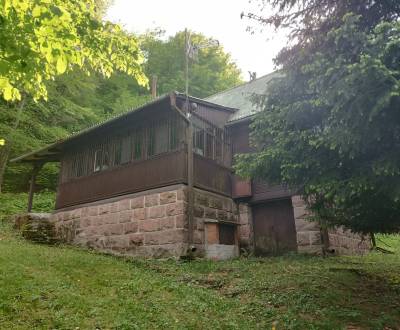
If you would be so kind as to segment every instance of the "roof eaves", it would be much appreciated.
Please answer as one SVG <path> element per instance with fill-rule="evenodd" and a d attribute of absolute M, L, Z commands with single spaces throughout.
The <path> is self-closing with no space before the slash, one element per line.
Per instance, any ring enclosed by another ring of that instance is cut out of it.
<path fill-rule="evenodd" d="M 99 128 L 104 127 L 121 119 L 131 114 L 144 109 L 150 106 L 154 105 L 163 101 L 170 98 L 170 94 L 165 94 L 152 101 L 148 102 L 137 108 L 129 110 L 121 114 L 115 116 L 109 119 L 93 125 L 87 128 L 75 133 L 70 134 L 70 135 L 63 139 L 58 141 L 36 150 L 29 152 L 10 160 L 10 162 L 29 161 L 38 161 L 40 160 L 26 159 L 32 156 L 48 151 L 53 148 L 58 147 L 77 138 L 87 134 Z"/>

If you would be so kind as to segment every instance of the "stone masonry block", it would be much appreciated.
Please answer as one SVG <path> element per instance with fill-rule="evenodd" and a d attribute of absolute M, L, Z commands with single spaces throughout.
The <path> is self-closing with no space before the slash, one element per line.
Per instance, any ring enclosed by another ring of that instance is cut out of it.
<path fill-rule="evenodd" d="M 89 207 L 86 207 L 82 208 L 81 212 L 81 216 L 84 217 L 90 216 L 89 215 Z"/>
<path fill-rule="evenodd" d="M 133 222 L 125 223 L 124 226 L 124 233 L 127 234 L 134 233 L 138 232 L 139 226 L 137 221 L 135 221 Z"/>
<path fill-rule="evenodd" d="M 217 210 L 217 219 L 220 220 L 228 220 L 228 215 L 226 211 L 222 210 Z"/>
<path fill-rule="evenodd" d="M 309 232 L 297 232 L 297 242 L 298 246 L 305 246 L 310 245 L 310 237 Z"/>
<path fill-rule="evenodd" d="M 195 218 L 195 229 L 196 229 L 200 231 L 204 231 L 204 219 L 202 218 Z"/>
<path fill-rule="evenodd" d="M 131 199 L 131 209 L 136 209 L 145 207 L 144 206 L 144 196 L 141 196 Z"/>
<path fill-rule="evenodd" d="M 204 217 L 204 207 L 197 205 L 195 205 L 194 208 L 194 216 L 196 217 L 200 217 L 200 218 Z"/>
<path fill-rule="evenodd" d="M 297 207 L 293 207 L 294 217 L 296 219 L 304 218 L 307 217 L 308 213 L 305 206 L 295 206 Z"/>
<path fill-rule="evenodd" d="M 89 215 L 92 216 L 97 216 L 98 214 L 98 206 L 92 206 L 90 207 L 89 208 Z"/>
<path fill-rule="evenodd" d="M 151 194 L 153 195 L 149 195 L 145 196 L 145 206 L 148 207 L 159 205 L 159 194 Z"/>
<path fill-rule="evenodd" d="M 168 191 L 170 192 L 166 192 L 160 193 L 160 204 L 162 205 L 166 204 L 175 203 L 177 200 L 177 193 L 174 191 Z"/>
<path fill-rule="evenodd" d="M 217 213 L 215 209 L 210 208 L 206 207 L 208 208 L 205 208 L 205 212 L 204 217 L 208 219 L 217 219 Z"/>
<path fill-rule="evenodd" d="M 137 209 L 134 209 L 133 214 L 134 221 L 135 220 L 144 220 L 145 218 L 145 208 L 141 208 Z"/>
<path fill-rule="evenodd" d="M 195 230 L 193 234 L 193 243 L 196 244 L 203 244 L 204 242 L 204 232 L 202 231 Z"/>
<path fill-rule="evenodd" d="M 187 203 L 183 201 L 178 201 L 178 202 L 171 204 L 166 205 L 166 215 L 169 216 L 177 215 L 186 213 L 186 205 Z"/>
<path fill-rule="evenodd" d="M 104 214 L 106 215 L 98 216 L 98 218 L 100 218 L 102 223 L 105 224 L 117 224 L 119 222 L 119 218 L 118 214 Z"/>
<path fill-rule="evenodd" d="M 144 235 L 142 234 L 131 234 L 129 235 L 128 236 L 129 242 L 129 246 L 132 247 L 142 246 L 144 242 Z"/>
<path fill-rule="evenodd" d="M 119 203 L 118 208 L 119 211 L 122 211 L 130 209 L 130 201 L 129 199 L 125 199 L 118 202 Z"/>
<path fill-rule="evenodd" d="M 166 208 L 164 205 L 160 205 L 158 206 L 154 206 L 146 209 L 147 214 L 147 218 L 153 219 L 165 217 L 166 213 Z"/>
<path fill-rule="evenodd" d="M 160 230 L 160 220 L 158 219 L 147 219 L 143 221 L 140 221 L 139 224 L 139 231 L 142 232 L 151 232 Z"/>
<path fill-rule="evenodd" d="M 99 205 L 99 215 L 106 214 L 110 212 L 110 204 L 102 204 L 104 205 Z"/>
<path fill-rule="evenodd" d="M 119 213 L 119 222 L 121 223 L 130 222 L 132 220 L 133 216 L 133 211 L 129 210 L 127 210 Z"/>
<path fill-rule="evenodd" d="M 310 239 L 310 244 L 313 245 L 320 245 L 322 243 L 321 239 L 321 235 L 320 231 L 311 231 L 309 235 Z"/>
<path fill-rule="evenodd" d="M 204 194 L 196 193 L 195 196 L 195 204 L 208 207 L 209 205 L 209 201 L 208 197 Z"/>
<path fill-rule="evenodd" d="M 209 198 L 209 207 L 217 209 L 222 209 L 223 207 L 223 202 L 220 198 L 212 197 L 213 198 Z"/>
<path fill-rule="evenodd" d="M 85 227 L 89 227 L 91 225 L 91 221 L 89 217 L 83 217 L 82 219 L 81 217 L 80 226 L 80 227 L 85 228 Z"/>
<path fill-rule="evenodd" d="M 177 190 L 177 200 L 180 200 L 187 201 L 187 190 L 185 188 Z"/>
<path fill-rule="evenodd" d="M 186 216 L 182 214 L 183 215 L 176 215 L 175 218 L 175 227 L 178 228 L 183 228 L 187 229 L 188 227 L 187 217 Z"/>
<path fill-rule="evenodd" d="M 165 244 L 178 243 L 182 243 L 183 240 L 184 242 L 184 231 L 181 229 L 177 229 L 173 230 L 167 230 L 159 232 L 153 232 L 145 233 L 144 237 L 145 239 L 145 245 L 158 245 Z"/>
<path fill-rule="evenodd" d="M 106 228 L 105 234 L 108 235 L 122 235 L 124 232 L 124 225 L 122 224 L 110 224 L 112 225 L 107 225 Z"/>
<path fill-rule="evenodd" d="M 171 217 L 165 217 L 160 219 L 160 229 L 162 230 L 169 229 L 173 229 L 175 226 L 175 217 L 173 216 L 169 216 Z"/>
<path fill-rule="evenodd" d="M 118 202 L 114 202 L 110 204 L 110 212 L 113 213 L 118 212 Z"/>

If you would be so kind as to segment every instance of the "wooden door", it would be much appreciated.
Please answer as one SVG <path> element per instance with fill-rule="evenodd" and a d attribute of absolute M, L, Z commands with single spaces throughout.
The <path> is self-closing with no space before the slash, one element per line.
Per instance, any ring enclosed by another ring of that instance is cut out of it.
<path fill-rule="evenodd" d="M 255 249 L 255 255 L 272 255 L 281 254 L 290 251 L 297 251 L 297 245 L 295 224 L 292 204 L 290 199 L 285 199 L 259 204 L 252 206 Z"/>

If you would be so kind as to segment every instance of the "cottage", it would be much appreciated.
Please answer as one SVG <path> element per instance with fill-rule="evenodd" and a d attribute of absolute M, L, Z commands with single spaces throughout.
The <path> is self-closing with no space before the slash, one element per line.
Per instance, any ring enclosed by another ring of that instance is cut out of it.
<path fill-rule="evenodd" d="M 238 256 L 240 248 L 247 249 L 258 255 L 274 254 L 290 251 L 321 253 L 323 246 L 339 252 L 359 252 L 368 248 L 369 243 L 358 235 L 351 234 L 344 230 L 322 230 L 317 224 L 305 221 L 306 213 L 302 200 L 290 190 L 254 180 L 245 180 L 235 177 L 232 171 L 232 157 L 238 153 L 251 152 L 249 141 L 249 124 L 254 113 L 258 110 L 251 101 L 252 95 L 263 93 L 269 81 L 275 77 L 274 73 L 201 100 L 178 93 L 171 93 L 115 118 L 89 128 L 44 148 L 24 155 L 13 160 L 34 163 L 29 207 L 31 207 L 34 188 L 34 178 L 41 165 L 47 162 L 61 162 L 55 209 L 53 216 L 59 237 L 68 242 L 114 253 L 148 257 L 184 256 L 193 253 L 216 259 Z"/>

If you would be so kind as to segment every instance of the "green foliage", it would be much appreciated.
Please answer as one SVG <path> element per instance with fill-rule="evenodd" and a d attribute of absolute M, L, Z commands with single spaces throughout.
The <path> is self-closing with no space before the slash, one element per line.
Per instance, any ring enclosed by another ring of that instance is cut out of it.
<path fill-rule="evenodd" d="M 301 52 L 296 45 L 277 59 L 283 64 L 282 77 L 272 83 L 265 98 L 258 100 L 265 109 L 256 118 L 253 124 L 253 141 L 258 147 L 257 154 L 241 156 L 237 170 L 243 175 L 258 176 L 272 183 L 285 183 L 300 192 L 317 219 L 329 225 L 343 225 L 359 232 L 398 232 L 400 228 L 400 158 L 397 151 L 400 147 L 400 46 L 400 25 L 398 21 L 383 21 L 375 26 L 367 24 L 366 18 L 347 13 L 339 23 L 337 17 L 319 21 L 320 26 L 338 24 L 323 35 L 310 32 L 309 44 L 301 47 Z M 368 16 L 371 22 L 376 22 L 377 18 Z"/>
<path fill-rule="evenodd" d="M 28 195 L 27 193 L 2 193 L 0 196 L 0 222 L 6 219 L 8 216 L 20 213 L 24 213 L 27 209 Z M 50 212 L 54 209 L 55 197 L 55 193 L 50 191 L 44 191 L 35 194 L 33 204 L 33 212 Z"/>
<path fill-rule="evenodd" d="M 372 253 L 363 257 L 308 257 L 297 255 L 263 259 L 252 258 L 218 262 L 203 260 L 195 260 L 191 262 L 123 259 L 67 247 L 49 247 L 17 239 L 6 224 L 0 225 L 0 261 L 2 272 L 0 278 L 0 321 L 3 327 L 9 329 L 56 328 L 71 329 L 137 329 L 181 328 L 196 329 L 271 329 L 273 321 L 278 321 L 277 329 L 319 329 L 334 330 L 352 327 L 363 329 L 395 329 L 400 322 L 400 279 L 398 270 L 400 266 L 400 236 L 379 237 L 378 244 L 388 243 L 397 254 L 387 255 Z"/>
<path fill-rule="evenodd" d="M 176 90 L 181 92 L 185 90 L 184 69 L 185 60 L 184 57 L 185 32 L 179 32 L 174 36 L 164 40 L 162 31 L 154 31 L 148 33 L 141 37 L 142 41 L 141 45 L 146 57 L 145 72 L 148 77 L 155 75 L 158 77 L 158 90 L 160 94 L 168 93 L 172 91 Z M 204 97 L 226 89 L 241 83 L 240 71 L 232 60 L 229 54 L 225 53 L 221 46 L 213 46 L 204 48 L 199 50 L 197 60 L 190 60 L 189 77 L 189 94 L 198 97 Z M 191 43 L 199 45 L 208 42 L 210 39 L 201 34 L 195 33 L 191 33 Z"/>
<path fill-rule="evenodd" d="M 110 77 L 115 70 L 125 72 L 133 77 L 142 85 L 146 85 L 147 80 L 142 71 L 141 66 L 143 59 L 137 40 L 131 35 L 125 32 L 117 25 L 107 22 L 101 22 L 96 11 L 96 3 L 92 0 L 87 1 L 77 0 L 36 0 L 32 1 L 10 0 L 0 0 L 0 92 L 6 101 L 21 100 L 21 93 L 32 95 L 35 100 L 42 98 L 47 99 L 47 82 L 57 76 L 78 68 L 88 74 L 93 70 L 102 74 L 106 77 Z"/>

